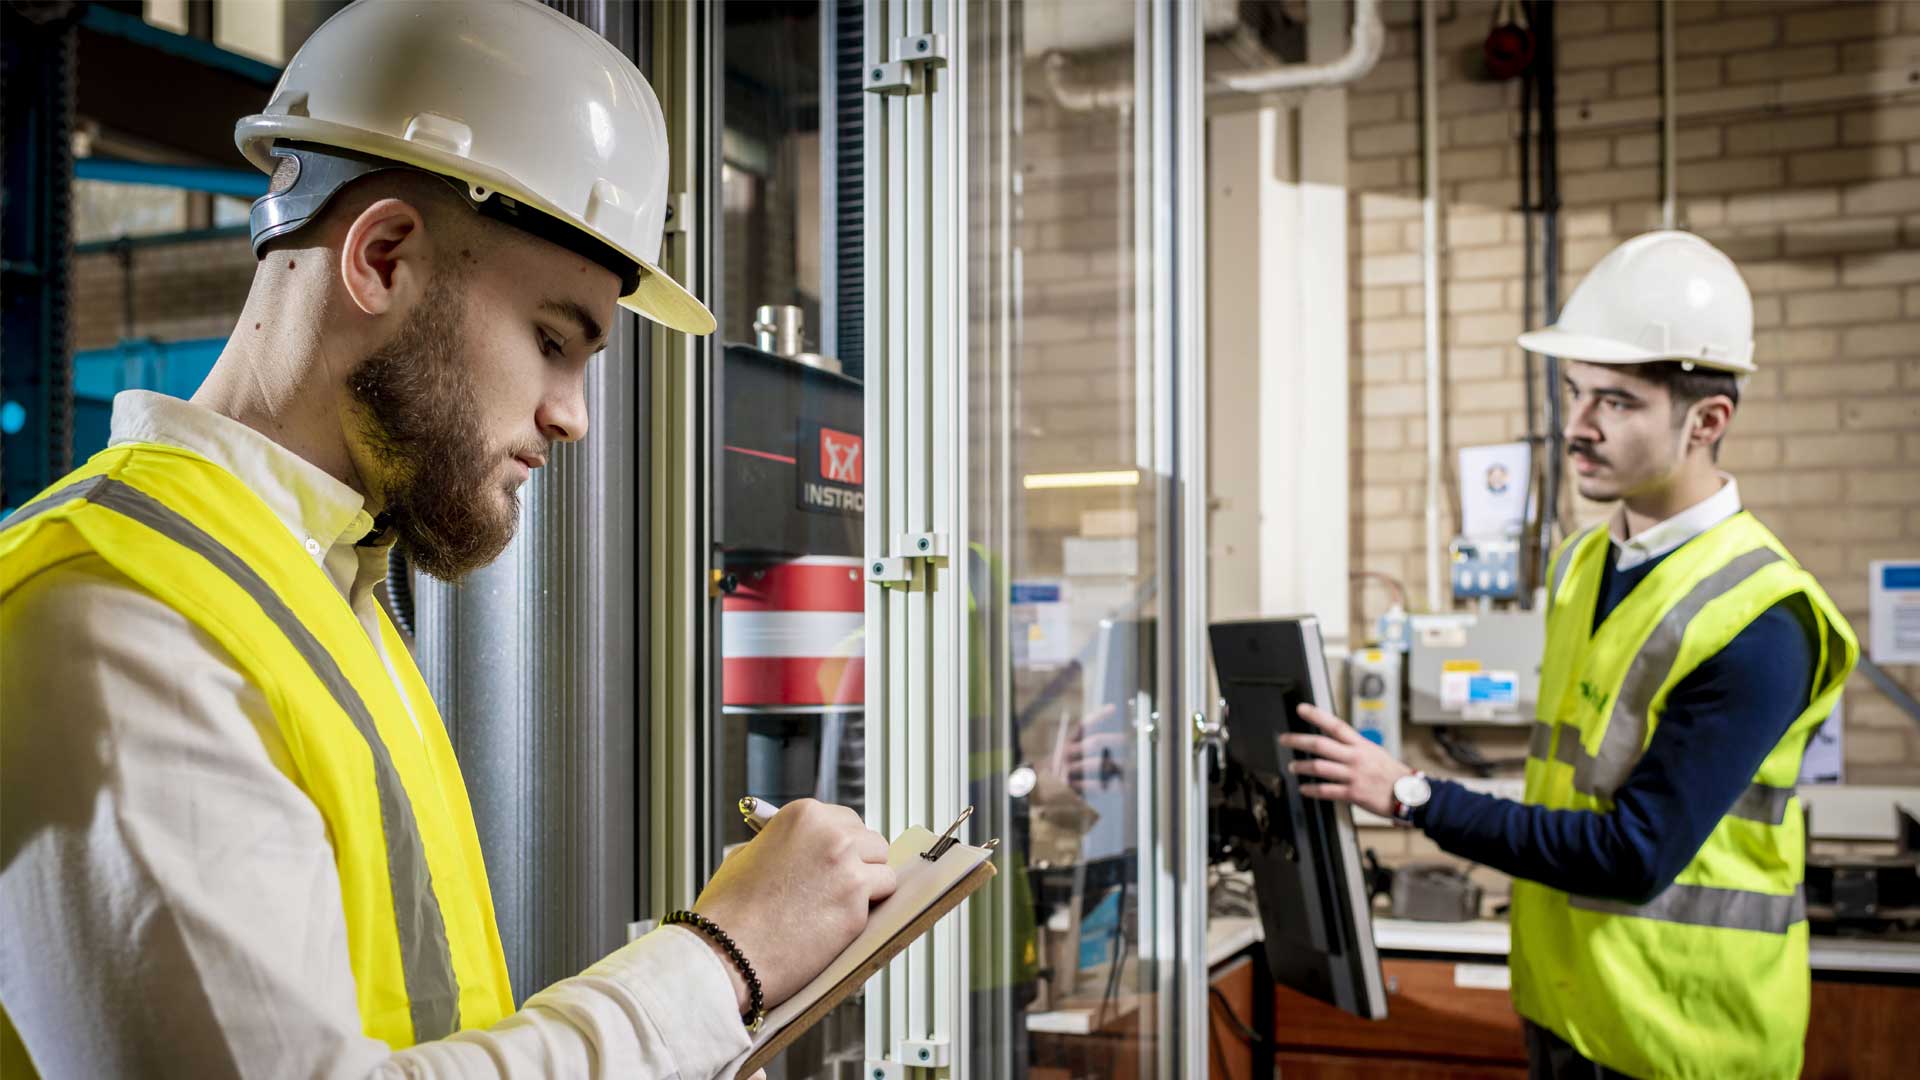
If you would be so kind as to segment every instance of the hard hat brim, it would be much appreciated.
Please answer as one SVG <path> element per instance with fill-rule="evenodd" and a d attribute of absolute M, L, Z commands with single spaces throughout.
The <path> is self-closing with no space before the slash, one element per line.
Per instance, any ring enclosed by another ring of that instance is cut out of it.
<path fill-rule="evenodd" d="M 1567 331 L 1555 325 L 1521 334 L 1516 340 L 1527 351 L 1566 360 L 1598 364 L 1631 365 L 1671 360 L 1707 369 L 1742 375 L 1753 373 L 1755 366 L 1749 361 L 1744 363 L 1693 356 L 1670 355 L 1637 347 L 1609 338 Z"/>
<path fill-rule="evenodd" d="M 698 336 L 713 334 L 718 324 L 707 307 L 652 261 L 642 257 L 531 191 L 514 177 L 460 155 L 417 142 L 308 117 L 258 114 L 243 118 L 236 124 L 235 139 L 238 148 L 254 165 L 271 176 L 277 164 L 269 152 L 276 139 L 342 147 L 423 169 L 501 193 L 585 232 L 633 261 L 640 269 L 639 282 L 633 291 L 619 299 L 620 306 L 672 329 Z"/>
<path fill-rule="evenodd" d="M 1653 352 L 1611 339 L 1569 332 L 1555 325 L 1518 335 L 1518 344 L 1527 351 L 1564 359 L 1603 364 L 1638 364 L 1663 359 Z"/>

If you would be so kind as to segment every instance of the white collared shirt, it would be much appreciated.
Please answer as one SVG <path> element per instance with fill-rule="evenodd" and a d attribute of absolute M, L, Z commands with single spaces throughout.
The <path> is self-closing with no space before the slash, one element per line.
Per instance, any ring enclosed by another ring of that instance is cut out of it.
<path fill-rule="evenodd" d="M 659 930 L 621 948 L 582 975 L 555 983 L 494 1027 L 396 1052 L 362 1034 L 334 854 L 320 812 L 275 763 L 287 754 L 272 709 L 218 642 L 93 555 L 63 563 L 25 582 L 0 604 L 0 907 L 0 1000 L 44 1076 L 301 1076 L 516 1077 L 553 1076 L 708 1077 L 748 1047 L 727 969 L 701 938 L 677 926 Z M 114 400 L 113 442 L 159 442 L 194 451 L 232 472 L 260 496 L 333 581 L 380 649 L 373 587 L 385 574 L 386 549 L 356 547 L 373 525 L 357 492 L 257 431 L 191 403 L 145 392 L 126 392 Z"/>
<path fill-rule="evenodd" d="M 1741 512 L 1742 506 L 1737 483 L 1731 476 L 1722 473 L 1723 484 L 1714 494 L 1673 516 L 1649 527 L 1630 537 L 1626 535 L 1626 510 L 1623 504 L 1615 513 L 1610 524 L 1610 535 L 1616 556 L 1615 570 L 1628 571 L 1667 554 Z"/>

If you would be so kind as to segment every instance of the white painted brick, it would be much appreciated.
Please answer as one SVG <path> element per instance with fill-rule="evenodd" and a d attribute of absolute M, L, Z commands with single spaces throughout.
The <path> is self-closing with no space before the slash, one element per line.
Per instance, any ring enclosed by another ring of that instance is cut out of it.
<path fill-rule="evenodd" d="M 1524 386 L 1516 379 L 1479 382 L 1452 382 L 1447 388 L 1449 413 L 1478 413 L 1498 411 L 1516 411 L 1524 408 Z"/>
<path fill-rule="evenodd" d="M 1580 71 L 1584 69 L 1645 61 L 1658 56 L 1658 39 L 1655 30 L 1637 30 L 1575 37 L 1572 31 L 1561 30 L 1563 44 L 1556 54 L 1563 71 Z"/>
<path fill-rule="evenodd" d="M 1563 174 L 1594 171 L 1606 168 L 1611 162 L 1611 141 L 1604 134 L 1565 140 L 1559 148 L 1559 164 Z"/>
<path fill-rule="evenodd" d="M 1464 281 L 1443 283 L 1445 309 L 1454 313 L 1473 313 L 1494 311 L 1505 307 L 1506 282 L 1497 281 Z"/>
<path fill-rule="evenodd" d="M 1517 312 L 1496 312 L 1495 313 L 1459 315 L 1452 320 L 1448 338 L 1451 343 L 1470 346 L 1481 345 L 1508 345 L 1523 329 Z"/>
<path fill-rule="evenodd" d="M 1838 282 L 1839 271 L 1833 257 L 1815 257 L 1806 259 L 1741 263 L 1740 268 L 1751 289 L 1758 292 L 1831 288 Z"/>
<path fill-rule="evenodd" d="M 1920 395 L 1900 397 L 1878 397 L 1844 403 L 1841 410 L 1841 420 L 1844 427 L 1850 430 L 1884 430 L 1910 431 L 1920 427 Z M 1906 499 L 1920 501 L 1920 482 L 1905 487 Z"/>
<path fill-rule="evenodd" d="M 1900 176 L 1906 166 L 1901 149 L 1896 146 L 1864 146 L 1826 151 L 1795 153 L 1789 159 L 1788 166 L 1790 181 L 1796 185 L 1819 183 L 1854 182 Z M 1849 209 L 1848 214 L 1869 212 Z"/>
<path fill-rule="evenodd" d="M 1843 121 L 1843 141 L 1850 145 L 1903 142 L 1920 138 L 1920 104 L 1883 104 L 1876 108 L 1865 108 L 1849 112 Z"/>
<path fill-rule="evenodd" d="M 1797 326 L 1842 325 L 1895 318 L 1901 308 L 1899 291 L 1891 288 L 1846 290 L 1798 294 L 1788 297 L 1788 320 Z"/>
<path fill-rule="evenodd" d="M 1726 60 L 1727 81 L 1731 84 L 1780 81 L 1784 79 L 1813 77 L 1832 74 L 1838 71 L 1840 64 L 1838 48 L 1830 43 L 1796 48 L 1781 49 L 1777 48 L 1731 55 Z"/>
<path fill-rule="evenodd" d="M 1349 135 L 1349 151 L 1354 158 L 1367 158 L 1414 153 L 1420 150 L 1419 126 L 1411 122 L 1395 122 L 1351 128 Z"/>
<path fill-rule="evenodd" d="M 1727 199 L 1727 221 L 1730 225 L 1783 224 L 1833 216 L 1839 211 L 1840 199 L 1838 190 L 1831 188 L 1780 188 L 1763 191 L 1734 194 Z"/>
<path fill-rule="evenodd" d="M 1722 5 L 1716 0 L 1690 0 L 1675 6 L 1676 23 L 1682 25 L 1720 19 L 1722 13 Z"/>
<path fill-rule="evenodd" d="M 1781 441 L 1779 437 L 1763 434 L 1734 432 L 1723 444 L 1721 463 L 1723 467 L 1736 472 L 1779 465 L 1781 458 Z"/>
<path fill-rule="evenodd" d="M 1582 0 L 1578 2 L 1561 4 L 1555 12 L 1556 31 L 1564 40 L 1570 42 L 1576 38 L 1586 40 L 1604 31 L 1611 20 L 1608 5 L 1594 0 Z"/>
<path fill-rule="evenodd" d="M 1753 313 L 1756 330 L 1777 328 L 1785 323 L 1783 298 L 1776 295 L 1753 296 Z"/>
<path fill-rule="evenodd" d="M 1359 290 L 1357 294 L 1359 298 L 1358 305 L 1352 312 L 1357 321 L 1367 319 L 1396 315 L 1402 312 L 1401 290 L 1397 287 L 1380 287 Z"/>
<path fill-rule="evenodd" d="M 1797 471 L 1749 472 L 1739 477 L 1740 493 L 1743 503 L 1754 508 L 1787 507 L 1828 501 L 1842 488 L 1844 473 L 1837 471 Z M 1743 404 L 1734 421 L 1736 432 L 1746 421 L 1747 405 Z"/>
<path fill-rule="evenodd" d="M 1612 202 L 1636 198 L 1656 198 L 1659 190 L 1658 169 L 1641 167 L 1617 169 L 1602 173 L 1567 176 L 1562 179 L 1561 190 L 1562 200 L 1571 203 Z M 1683 171 L 1681 182 L 1686 187 L 1688 178 Z"/>
<path fill-rule="evenodd" d="M 1414 415 L 1424 410 L 1424 388 L 1417 385 L 1397 385 L 1383 384 L 1362 386 L 1360 393 L 1361 415 L 1371 417 Z"/>
<path fill-rule="evenodd" d="M 1799 435 L 1785 441 L 1785 460 L 1793 466 L 1847 466 L 1864 463 L 1881 463 L 1897 460 L 1899 445 L 1897 437 L 1890 433 L 1845 433 L 1821 435 L 1817 434 Z"/>
<path fill-rule="evenodd" d="M 1358 327 L 1355 337 L 1359 347 L 1369 351 L 1419 348 L 1423 342 L 1424 321 L 1418 318 L 1371 319 Z"/>
<path fill-rule="evenodd" d="M 1489 146 L 1468 150 L 1455 150 L 1442 155 L 1440 167 L 1440 174 L 1444 180 L 1477 180 L 1508 175 L 1513 157 L 1518 153 L 1505 146 Z M 1517 168 L 1512 171 L 1517 177 Z"/>
<path fill-rule="evenodd" d="M 1852 215 L 1867 215 L 1920 210 L 1920 177 L 1872 181 L 1846 189 L 1843 203 L 1845 213 Z"/>
<path fill-rule="evenodd" d="M 1481 114 L 1457 117 L 1445 122 L 1447 133 L 1447 145 L 1454 147 L 1480 146 L 1510 143 L 1517 135 L 1515 116 L 1505 111 L 1496 111 Z"/>
<path fill-rule="evenodd" d="M 1764 334 L 1756 334 L 1756 361 L 1762 366 L 1776 362 L 1823 362 L 1834 359 L 1840 354 L 1840 332 L 1829 329 L 1795 329 L 1771 330 Z M 1749 383 L 1749 392 L 1754 392 L 1754 385 Z"/>
<path fill-rule="evenodd" d="M 1905 357 L 1920 353 L 1920 328 L 1910 322 L 1868 326 L 1856 326 L 1845 329 L 1838 355 L 1850 358 Z"/>
<path fill-rule="evenodd" d="M 1795 396 L 1826 397 L 1877 393 L 1895 389 L 1898 384 L 1898 370 L 1893 362 L 1884 360 L 1849 361 L 1797 368 L 1787 371 L 1785 378 L 1788 393 Z"/>
<path fill-rule="evenodd" d="M 1863 286 L 1893 284 L 1906 284 L 1920 282 L 1920 249 L 1849 254 L 1841 256 L 1842 282 L 1849 286 Z"/>
<path fill-rule="evenodd" d="M 1829 113 L 1795 117 L 1771 117 L 1765 120 L 1726 125 L 1725 132 L 1727 153 L 1735 155 L 1760 154 L 1831 147 L 1837 144 L 1839 137 L 1839 115 Z"/>
<path fill-rule="evenodd" d="M 1446 352 L 1446 375 L 1449 380 L 1467 381 L 1496 379 L 1504 377 L 1509 349 L 1490 347 L 1476 348 L 1452 347 Z"/>
<path fill-rule="evenodd" d="M 1618 66 L 1613 71 L 1612 78 L 1613 94 L 1624 98 L 1655 95 L 1659 92 L 1660 69 L 1656 63 L 1635 63 Z"/>
<path fill-rule="evenodd" d="M 1420 257 L 1415 254 L 1363 256 L 1360 261 L 1360 283 L 1364 286 L 1416 283 L 1422 280 L 1422 266 Z"/>
<path fill-rule="evenodd" d="M 1523 253 L 1516 245 L 1502 247 L 1469 249 L 1448 252 L 1444 260 L 1444 271 L 1450 279 L 1460 280 L 1503 279 L 1516 276 L 1522 271 Z"/>
<path fill-rule="evenodd" d="M 1375 220 L 1397 218 L 1415 218 L 1421 215 L 1421 205 L 1417 196 L 1409 193 L 1370 192 L 1361 193 L 1359 200 L 1359 216 L 1364 220 Z"/>
<path fill-rule="evenodd" d="M 1898 17 L 1895 3 L 1849 3 L 1826 3 L 1814 10 L 1787 14 L 1783 22 L 1783 36 L 1789 44 L 1840 41 L 1867 38 L 1896 31 Z"/>
<path fill-rule="evenodd" d="M 1515 177 L 1487 180 L 1471 180 L 1443 184 L 1446 200 L 1453 205 L 1465 205 L 1489 208 L 1511 206 L 1517 202 L 1518 186 Z M 1443 171 L 1443 182 L 1447 179 Z"/>
<path fill-rule="evenodd" d="M 1400 93 L 1390 92 L 1350 93 L 1347 101 L 1348 121 L 1349 125 L 1365 125 L 1382 123 L 1400 118 Z"/>
<path fill-rule="evenodd" d="M 1610 6 L 1610 18 L 1609 27 L 1615 30 L 1649 28 L 1657 26 L 1659 19 L 1659 9 L 1655 0 L 1615 0 Z"/>
<path fill-rule="evenodd" d="M 1406 158 L 1390 157 L 1376 159 L 1351 161 L 1348 165 L 1348 181 L 1350 190 L 1362 191 L 1400 188 L 1407 182 L 1412 161 Z"/>
<path fill-rule="evenodd" d="M 1452 247 L 1481 246 L 1503 242 L 1506 234 L 1506 214 L 1498 212 L 1461 211 L 1448 214 L 1445 219 L 1444 232 L 1446 243 Z"/>
<path fill-rule="evenodd" d="M 1703 192 L 1730 192 L 1779 186 L 1785 177 L 1782 161 L 1779 157 L 1747 157 L 1743 158 L 1724 158 L 1688 164 L 1679 171 L 1678 187 L 1689 194 Z"/>
<path fill-rule="evenodd" d="M 1560 76 L 1558 88 L 1560 101 L 1570 103 L 1589 102 L 1608 99 L 1612 96 L 1610 71 L 1602 66 L 1583 70 L 1570 70 Z M 1560 54 L 1564 60 L 1568 53 L 1564 51 Z"/>
<path fill-rule="evenodd" d="M 1720 54 L 1750 51 L 1772 45 L 1778 38 L 1778 20 L 1771 16 L 1716 20 L 1710 24 L 1692 27 L 1679 33 L 1676 42 L 1676 55 L 1683 57 L 1705 54 Z M 1682 4 L 1682 11 L 1692 5 Z"/>
<path fill-rule="evenodd" d="M 1840 71 L 1846 74 L 1858 74 L 1904 68 L 1920 59 L 1920 35 L 1894 36 L 1891 35 L 1840 45 Z"/>
<path fill-rule="evenodd" d="M 1830 400 L 1789 400 L 1785 401 L 1758 401 L 1742 402 L 1738 409 L 1736 422 L 1742 426 L 1783 433 L 1818 431 L 1830 432 L 1839 427 L 1841 412 L 1839 402 Z"/>
<path fill-rule="evenodd" d="M 1582 208 L 1563 211 L 1560 220 L 1564 238 L 1579 238 L 1610 234 L 1612 227 L 1612 216 L 1610 210 L 1598 208 Z"/>
<path fill-rule="evenodd" d="M 1839 218 L 1823 221 L 1790 221 L 1783 223 L 1786 255 L 1795 256 L 1883 249 L 1898 242 L 1899 220 L 1891 217 L 1875 218 Z"/>

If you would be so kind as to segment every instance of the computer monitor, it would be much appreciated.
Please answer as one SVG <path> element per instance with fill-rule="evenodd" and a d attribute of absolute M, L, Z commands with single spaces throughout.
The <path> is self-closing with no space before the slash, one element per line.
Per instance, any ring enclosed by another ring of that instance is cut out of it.
<path fill-rule="evenodd" d="M 1304 798 L 1286 763 L 1302 756 L 1278 743 L 1280 733 L 1314 731 L 1295 711 L 1302 702 L 1333 711 L 1334 702 L 1317 621 L 1310 617 L 1216 623 L 1210 629 L 1214 662 L 1225 704 L 1226 754 L 1214 801 L 1215 845 L 1251 867 L 1268 960 L 1277 981 L 1366 1019 L 1385 1018 L 1386 1002 L 1354 826 L 1347 804 Z"/>

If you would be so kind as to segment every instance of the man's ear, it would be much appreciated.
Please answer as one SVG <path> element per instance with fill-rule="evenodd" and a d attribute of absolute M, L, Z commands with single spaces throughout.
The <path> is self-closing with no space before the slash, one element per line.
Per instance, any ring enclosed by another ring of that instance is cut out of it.
<path fill-rule="evenodd" d="M 1727 434 L 1735 408 L 1731 399 L 1723 395 L 1716 395 L 1704 399 L 1691 407 L 1688 422 L 1688 447 L 1710 449 L 1717 445 Z"/>
<path fill-rule="evenodd" d="M 348 226 L 341 250 L 340 267 L 341 281 L 350 299 L 366 315 L 380 315 L 408 304 L 424 292 L 432 247 L 420 211 L 403 199 L 388 197 L 375 201 L 359 213 Z"/>

